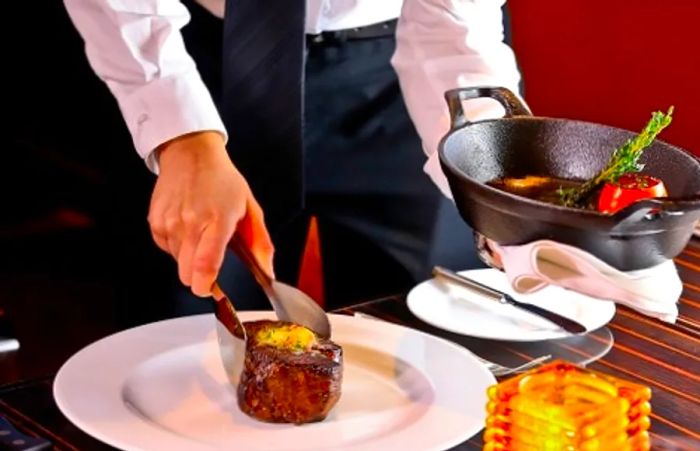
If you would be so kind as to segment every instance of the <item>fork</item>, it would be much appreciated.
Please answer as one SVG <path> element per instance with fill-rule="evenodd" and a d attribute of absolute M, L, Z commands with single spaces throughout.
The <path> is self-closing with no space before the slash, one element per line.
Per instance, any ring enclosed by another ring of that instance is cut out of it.
<path fill-rule="evenodd" d="M 552 357 L 550 354 L 540 356 L 516 367 L 510 367 L 499 364 L 486 359 L 470 351 L 470 353 L 480 361 L 494 376 L 499 377 L 526 372 L 527 371 L 538 366 Z M 381 318 L 361 312 L 355 312 L 352 314 L 356 317 L 376 320 L 379 321 L 386 321 Z"/>
<path fill-rule="evenodd" d="M 508 375 L 523 373 L 538 366 L 552 357 L 551 355 L 544 355 L 533 359 L 519 366 L 513 367 L 504 366 L 494 362 L 490 361 L 472 353 L 481 363 L 485 365 L 490 372 L 496 377 L 500 377 Z"/>

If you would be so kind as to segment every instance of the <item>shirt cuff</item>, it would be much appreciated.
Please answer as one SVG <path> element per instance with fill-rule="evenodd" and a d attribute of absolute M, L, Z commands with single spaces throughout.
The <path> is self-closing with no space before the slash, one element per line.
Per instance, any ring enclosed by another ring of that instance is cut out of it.
<path fill-rule="evenodd" d="M 125 119 L 137 151 L 152 172 L 158 173 L 158 163 L 154 150 L 161 144 L 184 134 L 206 130 L 220 132 L 226 141 L 227 137 L 226 130 L 210 94 L 197 71 L 193 70 L 187 73 L 169 77 L 156 79 L 133 91 L 120 102 L 120 108 Z"/>

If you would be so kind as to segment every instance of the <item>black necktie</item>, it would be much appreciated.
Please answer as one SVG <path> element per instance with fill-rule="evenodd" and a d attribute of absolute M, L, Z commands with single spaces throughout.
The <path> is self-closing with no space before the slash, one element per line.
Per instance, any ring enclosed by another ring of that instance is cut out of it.
<path fill-rule="evenodd" d="M 304 48 L 305 44 L 304 30 L 306 0 L 226 0 L 223 51 L 223 118 L 229 134 L 228 148 L 234 163 L 248 180 L 254 194 L 263 207 L 268 226 L 274 227 L 289 219 L 303 207 L 303 145 L 302 141 Z"/>

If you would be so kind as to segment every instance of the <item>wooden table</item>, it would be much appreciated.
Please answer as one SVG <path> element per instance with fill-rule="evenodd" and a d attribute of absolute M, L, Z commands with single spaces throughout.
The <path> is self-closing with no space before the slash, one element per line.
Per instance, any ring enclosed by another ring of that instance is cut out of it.
<path fill-rule="evenodd" d="M 544 343 L 518 344 L 480 340 L 448 333 L 430 326 L 415 318 L 406 307 L 404 294 L 364 303 L 338 312 L 365 315 L 409 326 L 438 335 L 464 345 L 481 356 L 503 364 L 514 365 L 545 352 L 582 361 L 596 360 L 587 367 L 649 386 L 653 390 L 651 436 L 654 449 L 679 450 L 700 450 L 700 240 L 694 239 L 676 262 L 685 287 L 680 302 L 680 322 L 674 326 L 644 316 L 624 307 L 618 307 L 617 314 L 608 326 L 582 339 L 557 341 Z M 52 441 L 56 450 L 108 450 L 112 448 L 99 442 L 83 433 L 66 420 L 56 407 L 51 394 L 52 377 L 12 384 L 0 388 L 0 412 L 28 434 L 41 436 Z M 461 450 L 481 449 L 481 438 L 476 436 L 455 448 Z"/>

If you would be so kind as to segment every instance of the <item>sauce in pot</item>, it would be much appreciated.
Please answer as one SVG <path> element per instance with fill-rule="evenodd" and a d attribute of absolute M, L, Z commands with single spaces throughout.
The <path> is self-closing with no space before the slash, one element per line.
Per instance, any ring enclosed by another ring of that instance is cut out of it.
<path fill-rule="evenodd" d="M 530 175 L 523 177 L 509 177 L 501 178 L 490 181 L 486 184 L 510 193 L 540 201 L 560 205 L 562 204 L 559 192 L 560 188 L 573 188 L 582 185 L 584 181 L 544 176 L 537 176 Z M 596 199 L 589 199 L 586 208 L 595 209 Z M 597 196 L 591 196 L 597 198 Z"/>

